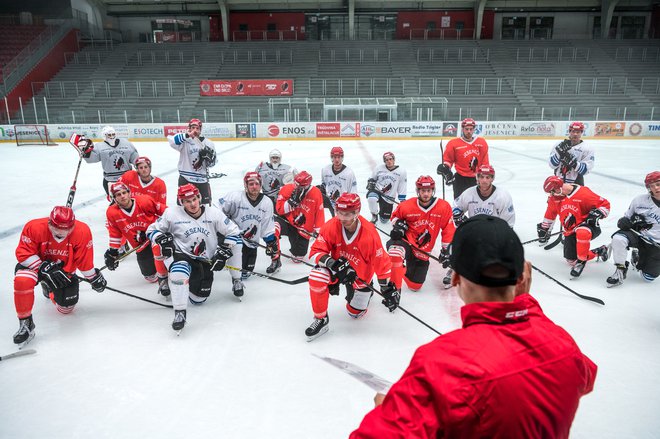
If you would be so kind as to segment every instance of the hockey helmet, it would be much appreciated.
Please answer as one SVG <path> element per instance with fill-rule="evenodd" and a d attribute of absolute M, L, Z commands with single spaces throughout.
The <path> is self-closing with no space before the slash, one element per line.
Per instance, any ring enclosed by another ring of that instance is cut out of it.
<path fill-rule="evenodd" d="M 344 155 L 344 151 L 342 147 L 338 146 L 331 148 L 330 156 L 332 157 L 335 156 L 339 156 L 343 157 Z"/>
<path fill-rule="evenodd" d="M 493 177 L 494 179 L 495 175 L 495 171 L 493 167 L 489 165 L 480 165 L 477 169 L 476 173 L 478 174 L 476 175 L 489 175 Z"/>
<path fill-rule="evenodd" d="M 435 182 L 431 176 L 425 175 L 427 176 L 420 176 L 415 182 L 417 190 L 424 188 L 428 188 L 435 189 Z"/>
<path fill-rule="evenodd" d="M 75 224 L 75 216 L 73 211 L 70 207 L 62 206 L 55 206 L 52 210 L 49 217 L 49 224 L 59 229 L 66 230 L 72 229 Z"/>
<path fill-rule="evenodd" d="M 546 193 L 550 193 L 561 192 L 564 182 L 560 177 L 554 175 L 547 178 L 546 179 L 543 185 L 543 188 Z"/>
<path fill-rule="evenodd" d="M 116 192 L 121 191 L 125 191 L 130 193 L 130 189 L 128 185 L 121 181 L 117 181 L 117 182 L 112 183 L 110 187 L 110 195 L 114 198 Z"/>
<path fill-rule="evenodd" d="M 388 151 L 383 154 L 383 162 L 384 162 L 388 159 L 396 160 L 395 159 L 395 155 L 391 152 Z"/>
<path fill-rule="evenodd" d="M 296 185 L 303 187 L 306 187 L 311 185 L 313 179 L 311 174 L 310 174 L 306 171 L 301 171 L 294 177 L 294 181 Z"/>
<path fill-rule="evenodd" d="M 359 212 L 361 208 L 361 203 L 359 195 L 354 193 L 344 193 L 340 195 L 336 201 L 336 211 L 355 211 Z"/>
<path fill-rule="evenodd" d="M 469 127 L 476 127 L 476 122 L 474 119 L 470 118 L 466 118 L 462 120 L 461 125 L 462 128 Z"/>
<path fill-rule="evenodd" d="M 584 133 L 585 127 L 584 123 L 577 121 L 570 123 L 568 130 L 570 131 L 576 130 Z"/>
<path fill-rule="evenodd" d="M 113 139 L 117 138 L 116 137 L 116 133 L 115 129 L 111 126 L 106 126 L 102 128 L 102 134 L 106 140 Z"/>
<path fill-rule="evenodd" d="M 660 180 L 660 171 L 654 171 L 648 174 L 647 174 L 644 181 L 646 188 L 650 188 L 650 185 L 655 182 Z"/>
<path fill-rule="evenodd" d="M 247 188 L 249 182 L 252 181 L 257 181 L 261 187 L 262 181 L 261 177 L 257 172 L 251 171 L 246 173 L 243 180 L 244 180 L 244 186 Z"/>
<path fill-rule="evenodd" d="M 194 125 L 197 125 L 200 129 L 201 131 L 202 127 L 202 123 L 200 119 L 194 118 L 189 121 L 188 126 L 190 127 Z"/>
<path fill-rule="evenodd" d="M 275 158 L 273 157 L 281 159 L 282 158 L 282 154 L 278 149 L 274 149 L 270 151 L 269 156 L 270 159 Z"/>
<path fill-rule="evenodd" d="M 139 164 L 147 164 L 151 169 L 152 163 L 151 165 L 151 161 L 148 157 L 144 156 L 141 156 L 136 159 L 135 164 L 136 168 Z"/>
<path fill-rule="evenodd" d="M 188 184 L 183 185 L 178 188 L 177 197 L 179 201 L 193 197 L 199 197 L 200 195 L 199 189 L 194 185 L 190 183 L 186 183 Z"/>

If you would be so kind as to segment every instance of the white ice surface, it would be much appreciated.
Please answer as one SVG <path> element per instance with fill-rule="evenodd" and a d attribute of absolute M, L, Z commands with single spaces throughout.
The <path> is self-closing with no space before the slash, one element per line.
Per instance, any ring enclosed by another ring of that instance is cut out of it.
<path fill-rule="evenodd" d="M 416 347 L 433 339 L 435 334 L 399 310 L 391 315 L 375 296 L 368 315 L 355 322 L 345 312 L 343 296 L 330 298 L 330 332 L 309 344 L 302 333 L 313 318 L 306 284 L 290 286 L 259 278 L 249 279 L 242 303 L 233 298 L 228 273 L 218 273 L 210 299 L 202 306 L 189 306 L 187 327 L 178 338 L 170 327 L 173 311 L 109 291 L 99 294 L 82 285 L 80 301 L 72 315 L 60 315 L 37 288 L 33 313 L 37 335 L 30 345 L 38 354 L 0 362 L 0 438 L 260 438 L 346 438 L 372 407 L 372 390 L 311 355 L 315 353 L 353 362 L 393 382 L 401 375 Z M 559 247 L 548 252 L 531 243 L 525 246 L 527 258 L 561 282 L 580 293 L 603 298 L 605 307 L 582 300 L 534 271 L 533 293 L 549 316 L 572 334 L 584 352 L 600 366 L 594 392 L 583 398 L 571 433 L 574 438 L 657 438 L 660 434 L 660 281 L 645 283 L 633 272 L 622 287 L 605 289 L 605 278 L 613 272 L 612 263 L 589 263 L 580 279 L 571 281 Z M 21 148 L 5 143 L 2 148 L 0 203 L 4 212 L 0 218 L 0 356 L 16 350 L 11 338 L 18 326 L 13 303 L 14 251 L 22 225 L 29 219 L 46 216 L 54 205 L 65 203 L 79 157 L 69 145 Z M 284 162 L 309 171 L 318 180 L 321 167 L 329 162 L 329 148 L 341 143 L 347 153 L 345 163 L 354 169 L 362 196 L 368 175 L 387 149 L 395 152 L 399 164 L 407 169 L 409 197 L 414 194 L 414 181 L 420 174 L 434 174 L 440 158 L 439 142 L 420 139 L 412 141 L 250 141 L 216 142 L 220 163 L 214 170 L 229 175 L 212 183 L 214 196 L 242 188 L 242 173 L 253 169 L 273 147 L 282 150 Z M 643 176 L 660 168 L 660 140 L 596 140 L 596 171 L 586 177 L 587 185 L 612 202 L 612 215 L 602 222 L 603 232 L 593 245 L 607 244 L 617 221 L 635 195 L 644 193 Z M 546 205 L 541 185 L 550 170 L 545 162 L 552 140 L 491 140 L 491 161 L 497 171 L 496 184 L 511 191 L 517 213 L 516 230 L 523 240 L 534 239 Z M 458 328 L 461 302 L 453 291 L 440 288 L 444 269 L 432 263 L 427 281 L 420 292 L 403 291 L 402 306 L 443 333 Z M 94 235 L 96 264 L 101 267 L 107 239 L 100 164 L 82 164 L 74 207 L 78 219 L 88 222 Z M 169 202 L 175 201 L 177 153 L 165 142 L 135 143 L 139 151 L 153 160 L 155 175 L 162 175 L 170 189 Z M 156 287 L 141 278 L 134 257 L 112 272 L 105 272 L 110 286 L 158 301 Z M 290 280 L 306 275 L 308 268 L 285 261 L 280 276 Z M 269 259 L 260 251 L 256 269 L 264 272 Z M 369 214 L 364 198 L 362 214 Z"/>

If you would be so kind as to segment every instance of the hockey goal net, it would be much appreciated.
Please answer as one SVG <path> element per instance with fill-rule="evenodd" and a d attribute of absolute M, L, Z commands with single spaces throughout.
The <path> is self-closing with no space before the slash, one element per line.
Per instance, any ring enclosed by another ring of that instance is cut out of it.
<path fill-rule="evenodd" d="M 46 125 L 31 124 L 33 125 L 14 125 L 14 132 L 17 146 L 30 145 L 55 145 L 51 138 Z"/>

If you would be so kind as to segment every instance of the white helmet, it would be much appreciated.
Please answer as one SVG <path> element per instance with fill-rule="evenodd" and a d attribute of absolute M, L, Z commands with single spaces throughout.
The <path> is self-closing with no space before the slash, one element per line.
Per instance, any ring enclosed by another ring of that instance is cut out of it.
<path fill-rule="evenodd" d="M 278 167 L 281 163 L 282 153 L 277 149 L 272 149 L 269 154 L 269 158 L 270 162 L 273 167 Z M 275 159 L 277 160 L 272 160 Z"/>
<path fill-rule="evenodd" d="M 114 128 L 110 126 L 106 126 L 102 128 L 102 133 L 105 139 L 106 140 L 110 140 L 115 139 L 116 135 L 116 132 Z"/>

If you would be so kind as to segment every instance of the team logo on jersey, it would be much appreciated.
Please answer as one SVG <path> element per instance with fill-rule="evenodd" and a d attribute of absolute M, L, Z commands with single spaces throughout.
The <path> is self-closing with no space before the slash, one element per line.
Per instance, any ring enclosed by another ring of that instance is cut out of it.
<path fill-rule="evenodd" d="M 202 160 L 198 158 L 197 158 L 193 160 L 192 165 L 193 169 L 197 170 L 201 168 L 202 164 Z"/>
<path fill-rule="evenodd" d="M 431 240 L 431 235 L 427 228 L 424 231 L 417 236 L 416 240 L 417 246 L 422 247 L 423 247 L 428 244 Z"/>
<path fill-rule="evenodd" d="M 206 249 L 206 241 L 202 239 L 200 242 L 194 242 L 191 247 L 191 250 L 190 250 L 193 255 L 198 256 L 203 255 Z"/>
<path fill-rule="evenodd" d="M 120 156 L 115 160 L 114 165 L 115 169 L 120 170 L 121 170 L 124 165 L 124 161 L 123 157 Z"/>

